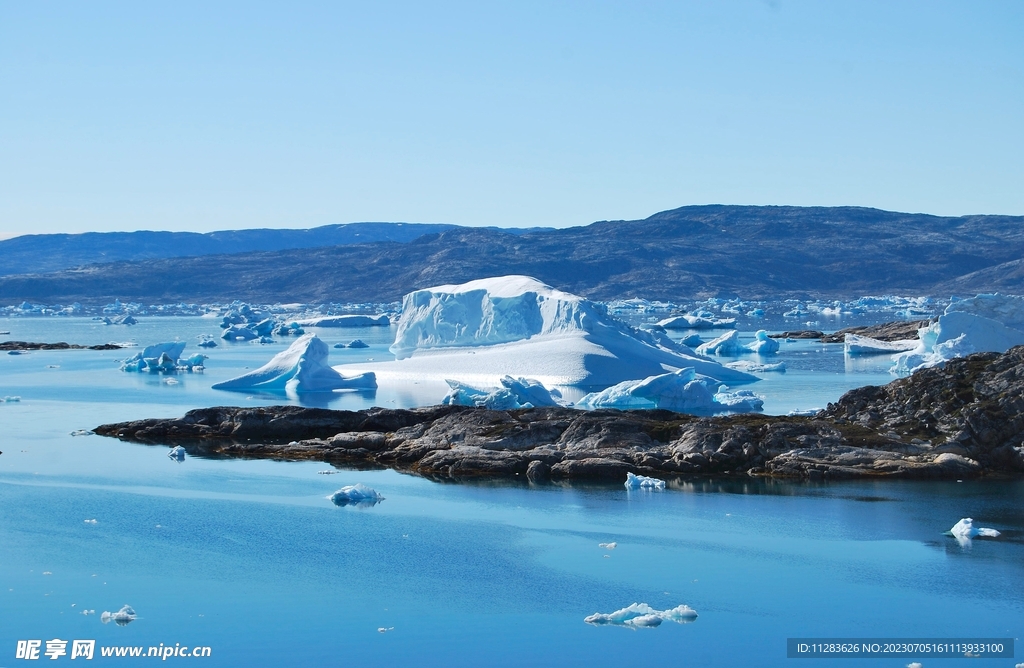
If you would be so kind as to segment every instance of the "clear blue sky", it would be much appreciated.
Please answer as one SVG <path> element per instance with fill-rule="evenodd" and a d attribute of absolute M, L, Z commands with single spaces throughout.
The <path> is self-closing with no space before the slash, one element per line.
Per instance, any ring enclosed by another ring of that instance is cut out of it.
<path fill-rule="evenodd" d="M 508 226 L 568 226 L 606 219 L 645 217 L 659 210 L 702 203 L 852 205 L 953 215 L 972 213 L 1024 214 L 1024 2 L 841 2 L 773 0 L 686 2 L 239 2 L 0 2 L 0 234 L 155 229 L 203 231 L 245 227 L 304 227 L 352 221 L 409 221 Z"/>

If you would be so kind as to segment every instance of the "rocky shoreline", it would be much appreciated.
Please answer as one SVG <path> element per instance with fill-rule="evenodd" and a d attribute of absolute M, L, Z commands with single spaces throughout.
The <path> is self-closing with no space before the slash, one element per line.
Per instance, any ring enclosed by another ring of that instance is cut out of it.
<path fill-rule="evenodd" d="M 65 342 L 49 343 L 14 341 L 5 341 L 0 343 L 0 351 L 55 350 L 85 349 L 92 350 L 116 350 L 121 349 L 125 346 L 114 344 L 101 344 L 88 346 L 75 344 L 70 344 Z"/>
<path fill-rule="evenodd" d="M 191 455 L 322 461 L 345 467 L 385 467 L 439 479 L 524 476 L 535 482 L 547 480 L 624 480 L 627 472 L 660 477 L 743 475 L 819 479 L 870 477 L 915 478 L 961 478 L 983 476 L 1018 476 L 1024 474 L 1024 345 L 1002 354 L 981 353 L 948 362 L 944 368 L 927 369 L 880 387 L 854 389 L 813 417 L 793 417 L 750 414 L 704 418 L 664 411 L 584 411 L 560 407 L 502 411 L 454 406 L 437 406 L 408 410 L 375 408 L 358 412 L 284 406 L 254 408 L 222 407 L 191 410 L 182 418 L 142 420 L 98 426 L 95 433 L 140 443 L 183 446 Z"/>

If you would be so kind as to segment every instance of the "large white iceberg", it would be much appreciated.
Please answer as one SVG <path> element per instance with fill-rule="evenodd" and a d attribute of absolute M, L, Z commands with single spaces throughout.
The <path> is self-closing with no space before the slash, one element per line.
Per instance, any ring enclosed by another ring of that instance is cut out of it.
<path fill-rule="evenodd" d="M 936 322 L 918 331 L 918 346 L 912 350 L 895 355 L 892 372 L 899 374 L 911 373 L 919 369 L 939 365 L 950 359 L 965 356 L 975 352 L 1005 352 L 1013 346 L 1024 344 L 1024 297 L 994 294 L 984 294 L 972 298 L 952 302 Z"/>
<path fill-rule="evenodd" d="M 235 378 L 213 385 L 213 389 L 240 390 L 259 389 L 294 393 L 331 391 L 341 389 L 377 389 L 375 376 L 371 371 L 352 376 L 345 376 L 328 365 L 329 347 L 314 334 L 306 334 L 297 339 L 288 349 L 276 355 L 270 362 L 256 370 Z"/>
<path fill-rule="evenodd" d="M 527 276 L 505 276 L 414 291 L 404 297 L 403 311 L 391 349 L 398 361 L 372 365 L 380 378 L 421 380 L 455 378 L 467 383 L 493 385 L 503 376 L 533 378 L 549 387 L 560 385 L 605 385 L 688 367 L 710 378 L 736 384 L 756 381 L 755 377 L 694 354 L 692 350 L 653 333 L 641 331 L 607 314 L 605 308 L 575 295 L 560 291 Z M 366 365 L 351 365 L 354 370 Z"/>
<path fill-rule="evenodd" d="M 549 390 L 537 380 L 522 378 L 515 379 L 507 375 L 499 380 L 502 387 L 481 389 L 450 379 L 446 380 L 451 390 L 441 403 L 448 405 L 458 405 L 484 407 L 497 410 L 506 410 L 544 406 L 559 406 L 556 397 L 560 398 L 562 394 L 556 389 Z"/>
<path fill-rule="evenodd" d="M 659 408 L 699 415 L 708 415 L 721 412 L 752 412 L 762 410 L 764 400 L 748 391 L 730 392 L 720 391 L 723 383 L 696 373 L 693 368 L 684 368 L 677 371 L 648 377 L 642 380 L 624 381 L 599 392 L 586 395 L 576 403 L 576 407 L 592 409 L 605 408 L 630 409 L 644 409 Z"/>
<path fill-rule="evenodd" d="M 635 603 L 627 607 L 610 613 L 596 613 L 585 618 L 586 623 L 596 625 L 617 625 L 638 628 L 650 628 L 659 626 L 663 621 L 670 621 L 678 623 L 688 623 L 694 621 L 698 616 L 695 610 L 684 604 L 667 610 L 657 610 L 645 603 Z"/>

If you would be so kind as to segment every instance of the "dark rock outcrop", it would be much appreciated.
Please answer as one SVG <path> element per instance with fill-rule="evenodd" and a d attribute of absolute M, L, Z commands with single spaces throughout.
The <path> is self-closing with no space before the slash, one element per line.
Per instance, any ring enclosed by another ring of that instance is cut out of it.
<path fill-rule="evenodd" d="M 701 475 L 755 475 L 825 479 L 860 477 L 962 478 L 975 475 L 1024 475 L 1024 345 L 1003 354 L 983 353 L 948 362 L 944 368 L 927 369 L 884 386 L 855 389 L 814 417 L 785 417 L 750 414 L 704 418 L 664 411 L 586 411 L 555 407 L 503 411 L 453 406 L 438 406 L 409 410 L 375 408 L 357 412 L 283 406 L 260 408 L 222 407 L 192 410 L 182 418 L 145 420 L 98 426 L 95 433 L 143 443 L 180 444 L 194 455 L 318 460 L 351 467 L 388 467 L 437 478 L 522 475 L 531 480 L 623 480 L 627 471 L 663 477 Z"/>
<path fill-rule="evenodd" d="M 87 346 L 75 344 L 69 344 L 65 342 L 49 343 L 14 341 L 0 342 L 0 351 L 45 350 L 63 350 L 78 349 L 101 350 L 117 350 L 124 347 L 116 344 L 102 344 Z"/>
<path fill-rule="evenodd" d="M 849 333 L 884 341 L 892 341 L 914 339 L 918 337 L 918 329 L 930 325 L 931 320 L 921 320 L 917 321 L 898 321 L 869 326 L 853 327 L 839 330 L 831 334 L 822 336 L 821 340 L 826 343 L 841 343 L 845 341 L 845 335 Z"/>

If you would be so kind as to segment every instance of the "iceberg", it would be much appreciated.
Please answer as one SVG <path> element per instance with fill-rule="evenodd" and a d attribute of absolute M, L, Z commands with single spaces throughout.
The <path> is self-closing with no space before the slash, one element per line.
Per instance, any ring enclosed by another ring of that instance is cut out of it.
<path fill-rule="evenodd" d="M 761 410 L 764 401 L 748 391 L 734 393 L 721 391 L 723 383 L 696 373 L 693 368 L 687 367 L 677 371 L 648 377 L 642 380 L 624 381 L 599 392 L 587 394 L 576 403 L 577 407 L 589 409 L 607 408 L 628 409 L 649 409 L 658 408 L 698 415 L 709 415 L 721 412 L 752 412 Z"/>
<path fill-rule="evenodd" d="M 231 325 L 225 329 L 221 336 L 222 339 L 230 341 L 236 341 L 240 340 L 245 341 L 256 339 L 260 336 L 256 331 L 242 324 Z"/>
<path fill-rule="evenodd" d="M 968 355 L 975 352 L 1005 352 L 1013 346 L 1024 344 L 1024 297 L 993 294 L 984 294 L 968 299 L 952 301 L 935 323 L 918 330 L 917 348 L 894 355 L 891 372 L 897 374 L 908 374 L 919 369 L 940 365 L 951 359 Z"/>
<path fill-rule="evenodd" d="M 184 461 L 186 453 L 185 449 L 181 446 L 176 446 L 170 450 L 167 455 L 170 458 L 180 462 Z"/>
<path fill-rule="evenodd" d="M 957 538 L 964 538 L 968 539 L 976 537 L 997 537 L 1001 535 L 999 531 L 994 529 L 982 527 L 974 527 L 972 518 L 963 518 L 956 523 L 948 532 Z"/>
<path fill-rule="evenodd" d="M 338 315 L 298 320 L 295 322 L 300 326 L 311 326 L 329 328 L 360 327 L 381 326 L 386 327 L 390 325 L 390 320 L 387 315 L 372 316 L 362 315 Z"/>
<path fill-rule="evenodd" d="M 780 372 L 784 373 L 786 370 L 786 366 L 785 362 L 762 364 L 756 362 L 744 360 L 736 360 L 738 361 L 728 362 L 725 365 L 731 368 L 750 373 L 776 372 Z"/>
<path fill-rule="evenodd" d="M 461 285 L 445 285 L 416 291 L 406 295 L 392 350 L 397 360 L 373 365 L 380 378 L 411 380 L 457 378 L 462 382 L 492 385 L 505 376 L 532 378 L 549 387 L 559 385 L 608 385 L 630 379 L 691 367 L 708 378 L 733 383 L 755 382 L 757 378 L 696 355 L 687 347 L 633 327 L 607 313 L 604 307 L 526 276 L 507 276 L 477 280 Z M 366 365 L 350 365 L 349 369 L 362 369 Z"/>
<path fill-rule="evenodd" d="M 187 343 L 178 341 L 174 342 L 161 343 L 148 346 L 141 352 L 122 361 L 121 370 L 133 372 L 138 371 L 163 372 L 174 372 L 178 366 L 177 362 Z"/>
<path fill-rule="evenodd" d="M 341 389 L 376 389 L 377 385 L 374 373 L 368 372 L 352 376 L 342 375 L 327 364 L 329 352 L 328 346 L 314 334 L 307 334 L 294 341 L 288 349 L 278 354 L 267 364 L 247 374 L 213 385 L 213 389 L 238 390 L 263 389 L 294 393 L 331 391 Z"/>
<path fill-rule="evenodd" d="M 627 489 L 664 489 L 666 485 L 665 481 L 651 477 L 633 474 L 632 472 L 627 472 L 627 478 L 624 484 Z"/>
<path fill-rule="evenodd" d="M 755 334 L 755 340 L 743 347 L 749 351 L 760 355 L 764 355 L 777 353 L 780 347 L 778 341 L 769 337 L 767 330 L 758 330 Z"/>
<path fill-rule="evenodd" d="M 562 397 L 557 389 L 548 390 L 541 382 L 531 379 L 505 376 L 499 380 L 502 387 L 483 389 L 473 387 L 455 380 L 446 380 L 451 390 L 441 403 L 448 405 L 458 405 L 484 407 L 496 410 L 508 410 L 541 406 L 559 406 L 556 397 Z"/>
<path fill-rule="evenodd" d="M 666 329 L 720 329 L 735 328 L 735 318 L 721 319 L 714 318 L 710 313 L 706 316 L 702 314 L 686 314 L 678 316 L 674 316 L 658 322 L 657 325 Z"/>
<path fill-rule="evenodd" d="M 131 606 L 126 604 L 117 612 L 113 612 L 104 611 L 101 615 L 101 622 L 106 624 L 112 621 L 120 626 L 124 626 L 137 619 L 137 614 Z"/>
<path fill-rule="evenodd" d="M 349 347 L 347 348 L 358 349 L 367 348 L 370 346 L 359 339 L 353 339 L 350 343 L 342 347 Z"/>
<path fill-rule="evenodd" d="M 733 330 L 697 347 L 696 353 L 702 355 L 733 356 L 749 352 L 739 341 L 739 332 Z"/>
<path fill-rule="evenodd" d="M 883 341 L 864 336 L 848 333 L 844 337 L 844 353 L 849 356 L 858 356 L 884 354 L 892 354 L 914 350 L 918 345 L 918 340 L 914 339 L 891 341 Z"/>
<path fill-rule="evenodd" d="M 360 483 L 355 485 L 347 486 L 340 489 L 326 497 L 336 505 L 340 506 L 355 505 L 365 507 L 375 505 L 384 499 L 376 490 Z"/>
<path fill-rule="evenodd" d="M 659 626 L 665 621 L 680 623 L 688 623 L 694 621 L 698 616 L 695 610 L 684 604 L 664 611 L 657 610 L 645 603 L 635 603 L 627 607 L 608 614 L 596 613 L 585 618 L 586 623 L 596 625 L 617 625 L 635 628 L 651 628 Z"/>

